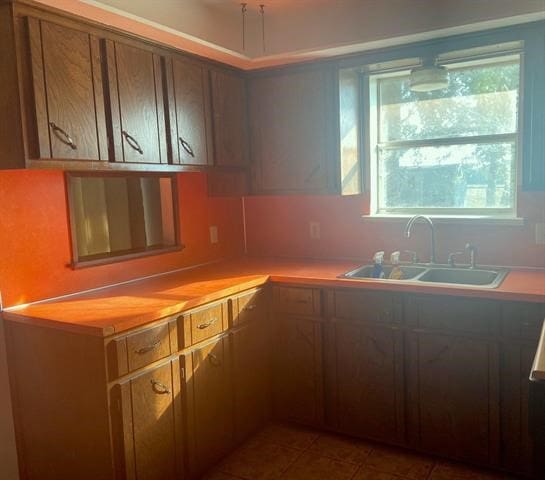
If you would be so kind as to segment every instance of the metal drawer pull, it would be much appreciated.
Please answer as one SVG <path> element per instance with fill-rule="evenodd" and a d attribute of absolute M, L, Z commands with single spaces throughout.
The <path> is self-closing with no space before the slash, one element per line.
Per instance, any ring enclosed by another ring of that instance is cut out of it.
<path fill-rule="evenodd" d="M 217 322 L 217 317 L 215 317 L 207 322 L 197 325 L 197 328 L 203 330 L 211 326 Z"/>
<path fill-rule="evenodd" d="M 209 353 L 208 356 L 208 358 L 210 362 L 213 366 L 217 367 L 221 365 L 221 362 L 215 354 Z"/>
<path fill-rule="evenodd" d="M 195 156 L 193 151 L 189 143 L 185 141 L 182 137 L 179 137 L 178 139 L 182 146 L 185 151 L 192 157 L 194 157 Z"/>
<path fill-rule="evenodd" d="M 151 378 L 151 383 L 153 391 L 157 394 L 162 395 L 171 393 L 170 389 L 165 385 L 159 382 L 152 379 Z"/>
<path fill-rule="evenodd" d="M 135 351 L 136 354 L 140 354 L 141 355 L 149 352 L 153 350 L 158 347 L 161 343 L 161 340 L 158 340 L 152 344 L 148 345 L 136 350 Z"/>
<path fill-rule="evenodd" d="M 50 122 L 49 126 L 50 125 L 56 137 L 63 143 L 67 145 L 74 150 L 78 149 L 77 148 L 77 147 L 72 139 L 68 134 L 68 133 L 58 126 L 53 122 Z"/>
<path fill-rule="evenodd" d="M 129 134 L 129 133 L 124 130 L 123 129 L 122 134 L 129 145 L 130 146 L 135 150 L 142 155 L 143 155 L 143 151 L 136 139 Z"/>
<path fill-rule="evenodd" d="M 258 307 L 256 306 L 258 305 L 252 304 L 247 306 L 243 309 L 246 311 L 246 310 L 249 311 L 253 310 Z"/>

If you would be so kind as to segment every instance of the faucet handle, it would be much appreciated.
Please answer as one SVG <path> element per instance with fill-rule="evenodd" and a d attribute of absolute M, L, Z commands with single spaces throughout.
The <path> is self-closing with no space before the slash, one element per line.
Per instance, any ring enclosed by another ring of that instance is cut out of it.
<path fill-rule="evenodd" d="M 419 260 L 418 256 L 416 252 L 411 250 L 403 250 L 402 253 L 406 253 L 410 255 L 411 257 L 411 263 L 414 264 L 419 262 Z"/>
<path fill-rule="evenodd" d="M 451 267 L 455 267 L 455 264 L 454 257 L 460 255 L 462 255 L 466 252 L 460 251 L 456 251 L 458 252 L 453 252 L 448 255 L 448 265 Z"/>

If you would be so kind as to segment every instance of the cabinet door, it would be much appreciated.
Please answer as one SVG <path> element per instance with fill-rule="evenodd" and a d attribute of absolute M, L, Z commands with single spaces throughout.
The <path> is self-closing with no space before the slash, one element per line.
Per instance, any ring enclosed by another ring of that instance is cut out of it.
<path fill-rule="evenodd" d="M 248 164 L 246 90 L 245 80 L 236 74 L 224 71 L 212 70 L 210 74 L 211 82 L 214 140 L 215 158 L 215 164 L 219 166 L 244 166 Z"/>
<path fill-rule="evenodd" d="M 173 159 L 175 163 L 194 165 L 208 165 L 207 133 L 207 119 L 209 112 L 207 111 L 205 94 L 208 84 L 207 71 L 202 65 L 186 60 L 180 57 L 174 57 L 172 61 L 172 92 L 174 104 L 171 120 Z"/>
<path fill-rule="evenodd" d="M 328 187 L 327 159 L 331 157 L 329 149 L 332 142 L 328 126 L 331 109 L 327 107 L 331 97 L 328 86 L 327 72 L 315 70 L 253 79 L 249 85 L 250 136 L 252 156 L 256 169 L 254 173 L 254 188 L 260 192 L 279 192 L 283 191 L 318 192 L 326 191 Z"/>
<path fill-rule="evenodd" d="M 411 440 L 424 450 L 453 458 L 484 464 L 492 464 L 497 461 L 498 447 L 499 394 L 498 389 L 498 346 L 483 339 L 477 339 L 432 333 L 410 333 L 408 342 L 409 356 L 409 407 L 411 411 Z"/>
<path fill-rule="evenodd" d="M 274 351 L 274 360 L 275 364 L 274 373 L 275 414 L 280 418 L 317 426 L 323 424 L 323 387 L 322 356 L 322 325 L 319 320 L 285 315 L 277 317 L 277 333 Z"/>
<path fill-rule="evenodd" d="M 108 69 L 112 110 L 112 118 L 113 140 L 116 160 L 131 163 L 167 163 L 167 148 L 163 96 L 163 70 L 161 57 L 148 50 L 133 45 L 107 41 Z"/>
<path fill-rule="evenodd" d="M 268 401 L 270 397 L 269 368 L 268 370 L 269 360 L 267 343 L 269 336 L 264 322 L 258 320 L 250 322 L 232 333 L 233 371 L 235 434 L 237 442 L 242 441 L 262 426 L 266 422 L 268 414 Z"/>
<path fill-rule="evenodd" d="M 70 159 L 79 160 L 108 160 L 108 151 L 101 67 L 101 57 L 98 39 L 87 33 L 48 22 L 29 18 L 28 23 L 30 40 L 31 63 L 36 109 L 36 120 L 40 158 Z"/>
<path fill-rule="evenodd" d="M 131 480 L 172 480 L 181 478 L 183 471 L 181 460 L 181 422 L 179 361 L 173 361 L 146 372 L 114 387 L 112 394 L 114 413 L 114 441 L 117 447 L 117 470 L 120 478 Z"/>
<path fill-rule="evenodd" d="M 336 399 L 334 417 L 340 430 L 348 433 L 381 440 L 401 443 L 404 437 L 403 386 L 403 340 L 400 331 L 384 326 L 375 326 L 354 322 L 333 320 L 331 327 L 333 334 L 335 364 L 331 370 L 335 373 L 335 384 L 327 387 L 334 389 Z"/>
<path fill-rule="evenodd" d="M 230 338 L 226 336 L 195 350 L 184 356 L 187 394 L 188 440 L 190 470 L 194 476 L 200 474 L 224 456 L 233 445 L 233 419 L 232 390 L 230 378 Z"/>

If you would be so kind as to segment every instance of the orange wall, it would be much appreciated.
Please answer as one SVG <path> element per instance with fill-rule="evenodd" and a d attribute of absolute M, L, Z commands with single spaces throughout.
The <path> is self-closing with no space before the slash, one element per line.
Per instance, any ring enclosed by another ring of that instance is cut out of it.
<path fill-rule="evenodd" d="M 208 198 L 206 176 L 202 173 L 183 173 L 177 175 L 179 194 L 179 205 L 182 242 L 187 246 L 183 251 L 132 260 L 120 263 L 75 270 L 67 266 L 71 260 L 70 238 L 65 191 L 64 174 L 60 171 L 0 171 L 0 289 L 5 307 L 74 292 L 231 256 L 241 255 L 243 247 L 243 232 L 241 198 Z M 212 245 L 209 241 L 209 225 L 218 225 L 219 243 Z"/>
<path fill-rule="evenodd" d="M 247 230 L 248 254 L 254 255 L 332 258 L 355 258 L 368 261 L 376 250 L 386 250 L 388 258 L 392 251 L 403 249 L 417 250 L 422 259 L 427 261 L 429 257 L 429 234 L 426 226 L 416 225 L 412 239 L 403 238 L 405 222 L 372 222 L 362 220 L 361 215 L 368 210 L 368 202 L 365 196 L 287 196 L 283 197 L 250 197 L 245 199 Z M 438 260 L 445 261 L 448 253 L 463 249 L 466 242 L 474 243 L 479 249 L 478 258 L 479 263 L 515 266 L 536 266 L 545 267 L 545 246 L 535 244 L 535 222 L 545 222 L 545 193 L 522 193 L 519 197 L 519 215 L 529 220 L 524 227 L 445 224 L 437 225 Z M 310 240 L 309 221 L 319 222 L 321 227 L 321 240 Z"/>

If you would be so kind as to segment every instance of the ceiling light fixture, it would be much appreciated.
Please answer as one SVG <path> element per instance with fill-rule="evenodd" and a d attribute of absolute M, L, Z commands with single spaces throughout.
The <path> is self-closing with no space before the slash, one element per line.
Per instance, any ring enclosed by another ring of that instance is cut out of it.
<path fill-rule="evenodd" d="M 423 62 L 422 66 L 411 70 L 409 79 L 410 83 L 410 90 L 414 92 L 430 92 L 447 88 L 449 84 L 449 80 L 448 71 L 445 67 L 436 65 L 434 60 L 428 60 Z"/>

